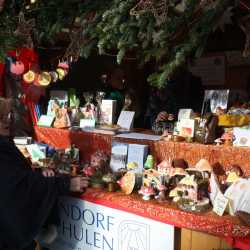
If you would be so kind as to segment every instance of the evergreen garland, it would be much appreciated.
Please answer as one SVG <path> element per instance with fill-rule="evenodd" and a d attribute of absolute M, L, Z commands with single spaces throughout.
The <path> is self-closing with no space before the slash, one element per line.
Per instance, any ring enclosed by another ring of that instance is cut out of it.
<path fill-rule="evenodd" d="M 153 86 L 161 87 L 165 85 L 167 77 L 174 72 L 176 68 L 183 64 L 189 56 L 193 55 L 200 56 L 210 34 L 224 12 L 230 5 L 235 4 L 233 0 L 220 0 L 214 1 L 213 5 L 205 6 L 201 7 L 202 0 L 185 0 L 185 9 L 183 13 L 178 13 L 176 9 L 176 0 L 170 0 L 168 15 L 165 21 L 159 24 L 156 20 L 153 14 L 149 11 L 141 15 L 135 16 L 130 15 L 130 11 L 138 2 L 138 0 L 38 0 L 32 5 L 29 1 L 13 0 L 9 0 L 5 2 L 4 8 L 0 14 L 0 58 L 4 59 L 6 51 L 20 47 L 24 44 L 23 37 L 18 36 L 14 33 L 18 26 L 18 15 L 21 10 L 27 19 L 35 18 L 36 24 L 32 34 L 35 46 L 43 44 L 48 44 L 52 46 L 56 43 L 57 35 L 65 30 L 69 30 L 69 35 L 76 22 L 76 19 L 80 20 L 80 25 L 83 25 L 83 34 L 84 40 L 81 46 L 80 51 L 81 56 L 88 57 L 92 51 L 97 50 L 100 55 L 104 54 L 115 53 L 117 57 L 117 62 L 119 65 L 128 54 L 133 55 L 138 60 L 138 64 L 143 65 L 148 62 L 154 60 L 157 66 L 155 73 L 149 76 L 148 80 Z"/>

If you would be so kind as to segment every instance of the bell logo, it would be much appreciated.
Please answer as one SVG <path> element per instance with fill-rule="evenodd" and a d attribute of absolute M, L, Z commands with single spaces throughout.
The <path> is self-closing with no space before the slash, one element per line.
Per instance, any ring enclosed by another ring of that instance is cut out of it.
<path fill-rule="evenodd" d="M 119 246 L 118 250 L 150 250 L 150 226 L 146 224 L 140 223 L 136 221 L 131 221 L 125 220 L 127 221 L 122 221 L 119 226 L 118 233 L 118 246 Z"/>

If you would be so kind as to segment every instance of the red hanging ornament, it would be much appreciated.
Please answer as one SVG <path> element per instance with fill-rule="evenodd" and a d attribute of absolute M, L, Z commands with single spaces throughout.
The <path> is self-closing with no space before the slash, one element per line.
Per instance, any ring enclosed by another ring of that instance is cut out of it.
<path fill-rule="evenodd" d="M 15 61 L 17 62 L 12 62 L 10 65 L 10 72 L 16 75 L 19 75 L 23 74 L 24 70 L 24 64 L 20 61 Z"/>

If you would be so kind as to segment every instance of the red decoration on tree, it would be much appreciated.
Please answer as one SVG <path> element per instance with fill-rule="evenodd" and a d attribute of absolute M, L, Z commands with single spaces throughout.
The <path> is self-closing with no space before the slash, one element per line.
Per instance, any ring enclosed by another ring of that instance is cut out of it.
<path fill-rule="evenodd" d="M 24 73 L 24 66 L 23 62 L 19 61 L 14 61 L 16 62 L 12 62 L 10 66 L 10 72 L 16 75 L 20 75 Z"/>

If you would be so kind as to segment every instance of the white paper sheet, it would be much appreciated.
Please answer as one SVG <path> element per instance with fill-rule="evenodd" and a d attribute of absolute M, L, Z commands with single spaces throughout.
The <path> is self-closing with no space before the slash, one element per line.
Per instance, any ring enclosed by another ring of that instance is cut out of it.
<path fill-rule="evenodd" d="M 124 138 L 133 139 L 147 140 L 156 141 L 161 139 L 161 137 L 160 136 L 147 134 L 141 133 L 123 133 L 125 134 L 120 134 L 114 137 Z"/>

